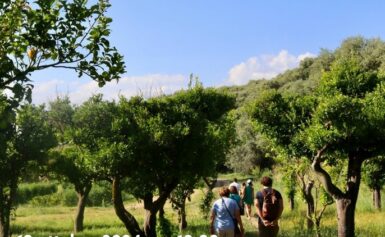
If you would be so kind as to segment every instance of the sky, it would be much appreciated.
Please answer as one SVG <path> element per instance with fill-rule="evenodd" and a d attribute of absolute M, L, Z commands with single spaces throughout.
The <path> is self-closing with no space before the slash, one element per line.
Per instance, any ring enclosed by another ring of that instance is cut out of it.
<path fill-rule="evenodd" d="M 79 104 L 88 99 L 92 94 L 103 93 L 106 99 L 116 99 L 121 95 L 128 97 L 135 95 L 154 96 L 165 93 L 167 94 L 186 87 L 191 73 L 198 77 L 205 87 L 215 87 L 247 84 L 248 80 L 270 79 L 280 73 L 297 66 L 303 58 L 316 56 L 323 49 L 335 50 L 345 38 L 356 36 L 385 39 L 385 1 L 335 0 L 310 1 L 306 0 L 271 0 L 267 1 L 247 0 L 238 1 L 227 0 L 110 0 L 111 7 L 106 14 L 112 18 L 110 41 L 124 57 L 126 72 L 118 82 L 110 82 L 101 89 L 89 78 L 78 78 L 76 73 L 64 70 L 47 70 L 33 73 L 31 77 L 35 86 L 32 99 L 35 104 L 47 103 L 59 96 L 68 95 L 74 104 Z"/>

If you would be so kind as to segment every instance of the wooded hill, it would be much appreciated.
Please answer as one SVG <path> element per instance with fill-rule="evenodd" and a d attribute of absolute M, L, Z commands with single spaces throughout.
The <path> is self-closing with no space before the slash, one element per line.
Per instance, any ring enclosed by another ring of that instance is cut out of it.
<path fill-rule="evenodd" d="M 317 57 L 313 58 L 307 58 L 300 62 L 299 67 L 289 70 L 288 70 L 272 79 L 264 79 L 256 80 L 251 79 L 248 84 L 239 86 L 224 87 L 220 89 L 236 95 L 238 108 L 239 107 L 254 100 L 265 91 L 269 89 L 274 89 L 280 92 L 298 94 L 307 94 L 312 93 L 319 83 L 323 72 L 329 70 L 332 63 L 337 60 L 354 56 L 358 56 L 361 65 L 364 69 L 384 71 L 385 69 L 385 42 L 378 38 L 372 39 L 367 39 L 359 36 L 349 38 L 343 41 L 340 47 L 334 50 L 322 49 Z"/>

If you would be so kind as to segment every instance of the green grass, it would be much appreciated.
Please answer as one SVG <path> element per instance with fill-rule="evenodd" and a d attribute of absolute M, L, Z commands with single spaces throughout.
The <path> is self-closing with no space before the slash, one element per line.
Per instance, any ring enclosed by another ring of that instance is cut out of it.
<path fill-rule="evenodd" d="M 46 237 L 50 236 L 69 237 L 73 228 L 75 207 L 36 207 L 24 205 L 19 207 L 16 212 L 16 217 L 12 223 L 12 232 L 14 236 L 30 234 L 33 237 Z M 112 207 L 87 207 L 85 215 L 85 228 L 84 232 L 74 235 L 81 237 L 96 236 L 101 237 L 106 234 L 112 236 L 116 234 L 122 236 L 127 233 L 127 231 L 115 214 Z M 371 193 L 364 185 L 360 192 L 360 196 L 358 201 L 356 215 L 356 232 L 358 237 L 380 237 L 384 236 L 385 216 L 384 212 L 374 211 L 371 206 Z M 306 222 L 304 217 L 305 209 L 304 203 L 298 198 L 296 201 L 296 210 L 290 211 L 287 207 L 284 211 L 280 224 L 281 227 L 280 232 L 280 237 L 296 237 L 315 236 L 314 233 L 306 231 Z M 188 228 L 180 234 L 184 235 L 189 234 L 194 237 L 199 236 L 204 234 L 208 235 L 208 220 L 203 218 L 199 211 L 199 201 L 203 194 L 202 190 L 197 190 L 192 196 L 192 201 L 187 203 L 188 223 Z M 334 204 L 327 209 L 324 215 L 322 222 L 321 232 L 323 237 L 333 236 L 337 236 L 337 225 L 336 214 Z M 142 224 L 144 213 L 142 208 L 142 204 L 135 201 L 126 202 L 126 207 L 138 220 L 140 224 Z M 246 231 L 246 237 L 257 237 L 257 229 L 253 222 L 243 217 L 243 220 Z M 167 218 L 177 225 L 177 214 L 172 209 L 168 202 L 165 209 Z M 282 190 L 278 181 L 275 187 Z M 287 199 L 284 206 L 288 207 Z"/>

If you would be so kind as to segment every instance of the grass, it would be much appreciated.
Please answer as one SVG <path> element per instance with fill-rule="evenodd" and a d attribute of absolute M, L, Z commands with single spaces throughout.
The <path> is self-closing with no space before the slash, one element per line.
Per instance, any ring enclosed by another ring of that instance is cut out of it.
<path fill-rule="evenodd" d="M 36 207 L 24 205 L 17 209 L 15 218 L 12 223 L 12 230 L 13 236 L 24 235 L 30 234 L 33 237 L 43 237 L 56 236 L 63 237 L 70 236 L 73 228 L 75 207 Z M 84 231 L 75 235 L 77 237 L 103 237 L 105 234 L 110 236 L 117 235 L 122 236 L 128 233 L 115 214 L 112 207 L 87 207 L 85 214 Z M 362 184 L 356 212 L 356 235 L 360 237 L 380 237 L 384 236 L 385 216 L 385 212 L 374 211 L 371 206 L 371 192 Z M 290 211 L 287 207 L 284 211 L 280 224 L 280 237 L 296 237 L 315 236 L 313 232 L 306 231 L 306 221 L 304 217 L 305 209 L 304 203 L 298 198 L 296 202 L 297 207 L 294 211 Z M 204 193 L 200 190 L 197 190 L 192 196 L 192 201 L 187 203 L 188 223 L 188 228 L 180 234 L 194 236 L 208 235 L 208 221 L 203 218 L 199 211 L 199 201 Z M 322 220 L 321 232 L 323 237 L 333 236 L 337 236 L 337 224 L 335 207 L 332 204 L 326 211 Z M 126 207 L 137 219 L 140 224 L 142 224 L 144 213 L 142 208 L 142 204 L 135 201 L 126 202 Z M 246 237 L 257 237 L 257 228 L 253 222 L 243 217 L 243 220 L 246 232 Z M 166 216 L 172 223 L 177 224 L 177 216 L 176 212 L 172 210 L 171 206 L 168 202 L 165 208 Z M 277 186 L 278 189 L 282 190 L 278 181 Z M 288 207 L 287 199 L 284 206 Z M 383 206 L 385 207 L 384 199 Z"/>

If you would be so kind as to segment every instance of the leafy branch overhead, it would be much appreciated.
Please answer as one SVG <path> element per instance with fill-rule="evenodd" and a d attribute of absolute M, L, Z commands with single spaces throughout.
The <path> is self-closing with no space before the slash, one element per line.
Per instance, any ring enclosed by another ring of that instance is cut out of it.
<path fill-rule="evenodd" d="M 120 75 L 125 72 L 123 58 L 118 52 L 116 48 L 111 46 L 108 38 L 110 34 L 109 25 L 113 20 L 105 15 L 107 10 L 110 5 L 108 0 L 101 0 L 96 4 L 90 5 L 87 0 L 38 0 L 33 2 L 26 0 L 0 1 L 0 90 L 9 89 L 14 93 L 14 97 L 19 100 L 24 98 L 31 99 L 31 91 L 33 86 L 29 77 L 32 72 L 49 68 L 63 68 L 76 71 L 80 77 L 85 74 L 97 82 L 101 86 L 110 81 L 119 79 Z"/>

